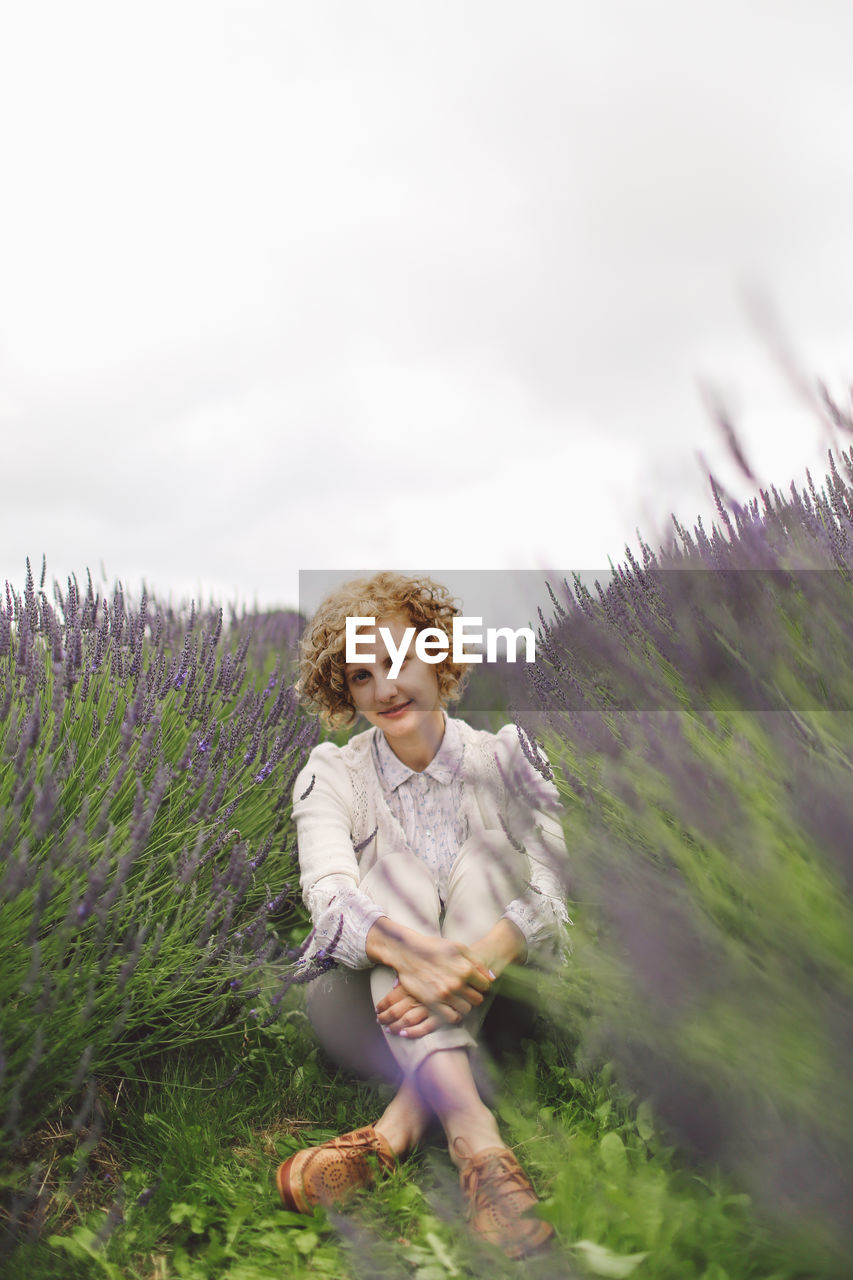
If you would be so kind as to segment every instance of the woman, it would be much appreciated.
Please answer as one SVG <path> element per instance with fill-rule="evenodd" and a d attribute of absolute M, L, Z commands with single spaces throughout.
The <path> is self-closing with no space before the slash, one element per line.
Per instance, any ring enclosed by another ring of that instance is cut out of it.
<path fill-rule="evenodd" d="M 360 713 L 372 727 L 339 747 L 327 741 L 315 747 L 294 788 L 302 892 L 315 925 L 311 958 L 332 956 L 338 965 L 307 985 L 308 1011 L 320 1039 L 335 1060 L 366 1075 L 381 1072 L 400 1088 L 376 1123 L 295 1155 L 278 1168 L 277 1184 L 285 1206 L 304 1213 L 372 1183 L 374 1168 L 389 1170 L 419 1142 L 435 1114 L 443 1127 L 476 1233 L 518 1258 L 542 1246 L 553 1233 L 548 1223 L 529 1213 L 537 1198 L 478 1090 L 471 1057 L 496 979 L 509 964 L 556 954 L 564 941 L 565 908 L 560 877 L 566 857 L 554 790 L 525 759 L 514 725 L 490 735 L 446 715 L 444 705 L 458 693 L 464 669 L 448 652 L 437 662 L 424 661 L 410 646 L 400 667 L 395 661 L 408 627 L 450 635 L 456 609 L 446 589 L 428 579 L 385 573 L 349 584 L 323 601 L 302 643 L 299 692 L 330 726 L 352 723 Z M 374 618 L 374 625 L 359 625 L 359 662 L 346 662 L 346 618 Z"/>

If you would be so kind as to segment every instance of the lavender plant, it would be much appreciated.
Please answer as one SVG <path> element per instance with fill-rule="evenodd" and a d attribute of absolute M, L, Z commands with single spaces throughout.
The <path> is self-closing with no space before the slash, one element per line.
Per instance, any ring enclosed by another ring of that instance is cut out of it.
<path fill-rule="evenodd" d="M 611 1056 L 639 1097 L 648 1099 L 672 1138 L 688 1151 L 732 1169 L 766 1210 L 800 1232 L 815 1275 L 850 1256 L 849 1205 L 853 1199 L 853 1088 L 848 1067 L 853 1019 L 853 678 L 850 660 L 853 614 L 853 450 L 833 459 L 823 487 L 763 492 L 745 507 L 726 502 L 715 485 L 718 517 L 710 532 L 676 525 L 678 540 L 656 554 L 645 544 L 594 595 L 577 580 L 552 591 L 552 616 L 541 615 L 539 655 L 519 717 L 525 733 L 545 746 L 562 793 L 579 915 L 575 961 L 593 976 L 595 1015 L 585 1032 L 586 1053 Z"/>
<path fill-rule="evenodd" d="M 224 630 L 222 611 L 164 608 L 145 597 L 134 607 L 118 586 L 108 598 L 73 578 L 48 601 L 44 565 L 38 589 L 29 564 L 22 594 L 7 585 L 0 611 L 0 1105 L 4 1144 L 13 1143 L 56 1103 L 92 1087 L 96 1074 L 118 1069 L 131 1074 L 145 1056 L 212 1037 L 225 1041 L 250 1020 L 274 1010 L 287 983 L 282 927 L 301 919 L 292 836 L 288 828 L 292 783 L 316 737 L 315 724 L 302 716 L 287 675 L 296 633 L 295 615 L 232 618 Z M 254 632 L 260 641 L 254 676 L 247 665 Z M 77 1127 L 90 1123 L 91 1104 L 83 1104 Z"/>

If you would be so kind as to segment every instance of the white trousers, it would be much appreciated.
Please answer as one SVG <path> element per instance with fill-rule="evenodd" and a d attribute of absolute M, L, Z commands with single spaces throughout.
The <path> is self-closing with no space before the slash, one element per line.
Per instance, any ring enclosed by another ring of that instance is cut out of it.
<path fill-rule="evenodd" d="M 464 842 L 452 867 L 444 909 L 433 876 L 425 864 L 407 850 L 394 851 L 381 858 L 363 878 L 359 887 L 381 907 L 392 921 L 431 936 L 440 936 L 469 946 L 486 934 L 502 916 L 507 906 L 526 890 L 529 872 L 526 855 L 514 849 L 502 832 L 485 832 Z M 379 965 L 367 970 L 333 969 L 306 985 L 307 1010 L 320 1042 L 335 1062 L 363 1076 L 379 1075 L 397 1084 L 403 1076 L 411 1076 L 431 1053 L 450 1048 L 474 1048 L 491 996 L 469 1011 L 460 1024 L 442 1026 L 420 1038 L 408 1039 L 382 1031 L 376 1020 L 375 1005 L 390 991 L 397 976 L 391 968 Z"/>

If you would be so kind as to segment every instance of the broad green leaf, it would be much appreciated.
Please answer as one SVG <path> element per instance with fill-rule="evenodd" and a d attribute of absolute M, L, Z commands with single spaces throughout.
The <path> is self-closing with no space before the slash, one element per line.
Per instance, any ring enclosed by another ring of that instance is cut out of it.
<path fill-rule="evenodd" d="M 601 1139 L 600 1148 L 603 1163 L 608 1172 L 615 1175 L 621 1172 L 626 1168 L 627 1160 L 625 1149 L 621 1137 L 615 1132 L 609 1132 Z"/>
<path fill-rule="evenodd" d="M 82 1261 L 87 1260 L 94 1262 L 103 1274 L 111 1280 L 123 1280 L 122 1274 L 119 1268 L 107 1260 L 103 1251 L 103 1245 L 90 1228 L 80 1225 L 68 1236 L 51 1235 L 47 1242 L 50 1246 L 64 1251 L 72 1258 Z"/>
<path fill-rule="evenodd" d="M 580 1252 L 586 1269 L 592 1274 L 617 1280 L 630 1276 L 648 1255 L 648 1251 L 626 1255 L 619 1254 L 596 1242 L 589 1240 L 581 1240 L 567 1246 Z"/>
<path fill-rule="evenodd" d="M 650 1105 L 647 1101 L 643 1101 L 638 1105 L 636 1123 L 638 1132 L 640 1136 L 645 1142 L 649 1142 L 654 1135 L 653 1113 Z"/>
<path fill-rule="evenodd" d="M 236 1238 L 249 1215 L 248 1207 L 242 1206 L 236 1209 L 230 1214 L 225 1227 L 225 1244 L 227 1249 L 231 1250 L 234 1244 Z"/>
<path fill-rule="evenodd" d="M 317 1233 L 313 1231 L 305 1230 L 296 1234 L 293 1240 L 294 1245 L 301 1254 L 307 1255 L 315 1249 L 319 1242 L 319 1237 Z"/>

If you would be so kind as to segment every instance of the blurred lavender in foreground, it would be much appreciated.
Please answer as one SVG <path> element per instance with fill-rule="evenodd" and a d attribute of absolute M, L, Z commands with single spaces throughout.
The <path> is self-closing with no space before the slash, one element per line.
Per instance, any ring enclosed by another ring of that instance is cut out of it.
<path fill-rule="evenodd" d="M 0 1115 L 5 1145 L 15 1142 L 51 1109 L 107 1070 L 131 1071 L 145 1055 L 202 1039 L 240 1034 L 246 995 L 254 996 L 282 978 L 272 963 L 286 952 L 274 925 L 305 919 L 293 886 L 293 843 L 288 827 L 292 784 L 316 738 L 316 726 L 301 715 L 289 676 L 299 621 L 290 613 L 232 617 L 224 627 L 222 610 L 176 610 L 143 597 L 134 607 L 118 586 L 109 599 L 71 579 L 48 600 L 42 575 L 38 590 L 28 562 L 25 589 L 19 594 L 8 583 L 0 607 Z"/>
<path fill-rule="evenodd" d="M 552 591 L 553 617 L 542 620 L 537 655 L 517 712 L 522 725 L 547 749 L 562 794 L 578 916 L 576 959 L 591 975 L 595 1016 L 583 1031 L 587 1053 L 611 1057 L 678 1144 L 737 1173 L 762 1207 L 801 1234 L 808 1257 L 848 1258 L 853 1244 L 849 1207 L 853 1200 L 853 909 L 853 450 L 833 460 L 822 489 L 763 492 L 746 507 L 726 506 L 715 486 L 719 519 L 710 532 L 676 526 L 680 542 L 657 554 L 643 544 L 640 563 L 630 553 L 607 587 L 590 593 L 577 578 Z"/>

